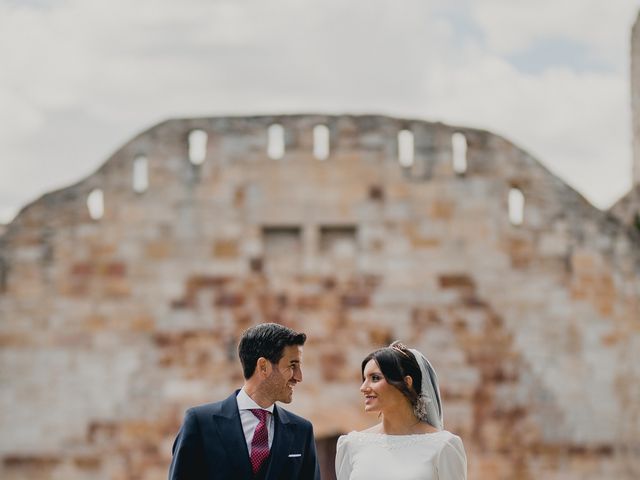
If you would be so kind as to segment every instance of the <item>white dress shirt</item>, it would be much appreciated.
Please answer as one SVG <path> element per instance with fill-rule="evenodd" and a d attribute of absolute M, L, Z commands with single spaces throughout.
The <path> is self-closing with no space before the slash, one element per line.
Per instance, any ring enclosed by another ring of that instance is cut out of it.
<path fill-rule="evenodd" d="M 239 392 L 236 398 L 248 452 L 251 453 L 251 443 L 256 429 L 259 423 L 259 420 L 249 409 L 262 409 L 271 413 L 271 415 L 267 415 L 266 419 L 268 436 L 269 449 L 272 446 L 274 434 L 274 426 L 273 413 L 274 407 L 273 403 L 269 408 L 261 408 L 246 392 L 243 387 Z"/>

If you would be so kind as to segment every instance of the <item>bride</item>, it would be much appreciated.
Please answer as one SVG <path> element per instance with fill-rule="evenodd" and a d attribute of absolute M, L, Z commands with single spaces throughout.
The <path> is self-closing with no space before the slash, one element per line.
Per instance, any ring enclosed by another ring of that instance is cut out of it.
<path fill-rule="evenodd" d="M 370 429 L 341 436 L 338 440 L 335 465 L 338 480 L 382 479 L 405 480 L 466 480 L 466 457 L 461 438 L 443 429 L 442 407 L 436 374 L 428 360 L 417 350 L 408 348 L 399 342 L 394 342 L 390 346 L 371 353 L 362 362 L 363 383 L 359 390 L 364 394 L 365 412 L 378 412 L 381 422 Z"/>

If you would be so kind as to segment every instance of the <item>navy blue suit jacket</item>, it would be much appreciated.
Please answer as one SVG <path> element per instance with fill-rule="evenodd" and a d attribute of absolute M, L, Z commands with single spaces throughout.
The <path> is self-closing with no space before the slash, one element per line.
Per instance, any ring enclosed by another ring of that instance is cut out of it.
<path fill-rule="evenodd" d="M 169 472 L 169 480 L 248 480 L 254 478 L 236 400 L 237 392 L 222 401 L 203 405 L 189 409 L 173 446 L 173 457 Z M 274 436 L 265 480 L 319 480 L 320 476 L 312 425 L 309 421 L 275 405 L 274 410 Z"/>

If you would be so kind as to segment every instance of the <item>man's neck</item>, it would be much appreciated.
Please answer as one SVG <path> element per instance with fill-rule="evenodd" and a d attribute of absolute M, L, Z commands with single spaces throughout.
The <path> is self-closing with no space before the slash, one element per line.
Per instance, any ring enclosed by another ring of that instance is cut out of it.
<path fill-rule="evenodd" d="M 272 406 L 274 402 L 271 397 L 263 392 L 259 385 L 253 382 L 250 379 L 245 382 L 243 388 L 246 394 L 257 404 L 262 408 L 267 409 Z"/>

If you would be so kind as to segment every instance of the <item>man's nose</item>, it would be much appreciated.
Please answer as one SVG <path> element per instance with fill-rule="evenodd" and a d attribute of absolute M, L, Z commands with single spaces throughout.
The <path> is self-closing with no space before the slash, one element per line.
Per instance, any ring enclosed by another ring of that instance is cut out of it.
<path fill-rule="evenodd" d="M 303 378 L 302 369 L 300 368 L 298 368 L 294 370 L 294 373 L 293 378 L 298 382 L 302 382 Z"/>

